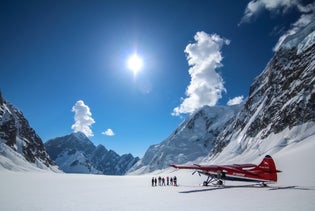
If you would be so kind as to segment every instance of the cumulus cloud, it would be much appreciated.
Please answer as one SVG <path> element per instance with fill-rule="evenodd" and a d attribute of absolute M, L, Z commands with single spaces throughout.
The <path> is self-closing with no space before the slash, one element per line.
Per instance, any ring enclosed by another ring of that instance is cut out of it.
<path fill-rule="evenodd" d="M 80 132 L 84 133 L 87 137 L 94 136 L 94 135 L 91 129 L 91 125 L 95 123 L 94 119 L 92 117 L 92 113 L 90 112 L 90 108 L 86 105 L 85 104 L 82 100 L 78 100 L 72 108 L 72 112 L 74 112 L 75 113 L 74 118 L 75 122 L 72 126 L 71 128 L 75 131 L 73 132 Z"/>
<path fill-rule="evenodd" d="M 245 10 L 244 15 L 241 20 L 239 24 L 248 23 L 252 21 L 263 11 L 268 11 L 271 13 L 280 13 L 284 14 L 288 12 L 292 8 L 296 9 L 300 14 L 300 16 L 297 21 L 290 25 L 292 26 L 287 30 L 279 39 L 273 50 L 276 51 L 278 50 L 281 44 L 287 36 L 294 34 L 313 20 L 315 19 L 315 2 L 307 4 L 303 4 L 302 0 L 251 0 L 248 4 Z"/>
<path fill-rule="evenodd" d="M 243 102 L 244 98 L 244 96 L 239 96 L 237 97 L 236 97 L 232 99 L 230 99 L 227 103 L 228 106 L 235 105 L 237 105 Z"/>
<path fill-rule="evenodd" d="M 103 135 L 110 136 L 114 136 L 115 134 L 112 129 L 108 128 L 110 129 L 105 130 L 107 131 L 102 132 Z"/>
<path fill-rule="evenodd" d="M 218 68 L 222 66 L 221 62 L 223 58 L 221 54 L 221 49 L 224 44 L 229 45 L 230 41 L 226 39 L 222 38 L 218 35 L 214 34 L 210 35 L 202 31 L 201 32 L 197 32 L 194 38 L 196 42 L 188 44 L 185 49 L 186 56 L 190 67 L 189 72 L 191 79 L 190 83 L 186 90 L 186 98 L 182 99 L 182 103 L 177 107 L 173 109 L 172 115 L 178 116 L 181 114 L 194 112 L 197 109 L 205 105 L 212 106 L 216 104 L 218 100 L 222 97 L 221 93 L 226 91 L 224 86 L 224 82 L 221 76 L 216 70 Z"/>

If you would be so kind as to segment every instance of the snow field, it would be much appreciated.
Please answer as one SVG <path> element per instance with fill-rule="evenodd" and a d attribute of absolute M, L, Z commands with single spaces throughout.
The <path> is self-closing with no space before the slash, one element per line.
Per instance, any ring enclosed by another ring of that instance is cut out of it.
<path fill-rule="evenodd" d="M 17 172 L 4 170 L 0 170 L 0 210 L 24 210 L 28 211 L 43 210 L 65 210 L 69 211 L 90 210 L 194 210 L 208 210 L 212 209 L 229 210 L 315 210 L 315 174 L 313 162 L 315 145 L 315 140 L 313 136 L 293 146 L 283 150 L 274 156 L 277 168 L 283 171 L 279 176 L 279 182 L 268 187 L 258 187 L 250 183 L 245 183 L 226 181 L 224 188 L 199 186 L 205 178 L 195 175 L 191 175 L 192 171 L 186 170 L 178 171 L 170 168 L 151 175 L 131 176 L 113 176 L 78 174 L 69 174 L 34 172 Z M 151 178 L 161 176 L 174 176 L 177 175 L 179 187 L 169 186 L 151 187 Z"/>
<path fill-rule="evenodd" d="M 133 176 L 113 176 L 82 174 L 69 174 L 40 171 L 25 171 L 11 167 L 11 171 L 0 167 L 0 210 L 9 211 L 13 210 L 36 211 L 54 211 L 107 210 L 173 210 L 210 210 L 214 209 L 225 210 L 315 210 L 315 166 L 313 162 L 315 155 L 315 135 L 304 133 L 306 138 L 302 140 L 292 142 L 284 148 L 280 148 L 270 155 L 274 158 L 278 169 L 282 171 L 278 176 L 278 183 L 262 188 L 249 183 L 245 183 L 226 181 L 224 189 L 212 186 L 206 187 L 201 186 L 205 176 L 192 175 L 192 170 L 176 170 L 170 168 L 145 175 Z M 151 178 L 159 176 L 177 176 L 179 187 L 163 186 L 151 187 Z M 240 163 L 241 155 L 239 155 L 236 163 Z M 256 159 L 254 164 L 258 164 L 261 160 Z M 246 153 L 242 159 L 248 159 Z M 234 164 L 229 162 L 224 164 Z M 11 163 L 12 167 L 16 163 Z"/>
<path fill-rule="evenodd" d="M 226 188 L 208 187 L 198 186 L 198 182 L 202 182 L 201 178 L 195 175 L 177 172 L 177 176 L 181 185 L 177 187 L 169 186 L 163 186 L 151 187 L 150 181 L 152 176 L 105 176 L 74 174 L 30 173 L 2 172 L 0 173 L 1 179 L 0 206 L 1 210 L 94 210 L 201 210 L 217 209 L 224 210 L 294 210 L 314 210 L 315 206 L 314 200 L 315 194 L 315 190 L 310 187 L 276 186 L 281 188 L 273 190 L 271 187 L 263 188 L 256 187 L 250 184 L 226 182 Z"/>

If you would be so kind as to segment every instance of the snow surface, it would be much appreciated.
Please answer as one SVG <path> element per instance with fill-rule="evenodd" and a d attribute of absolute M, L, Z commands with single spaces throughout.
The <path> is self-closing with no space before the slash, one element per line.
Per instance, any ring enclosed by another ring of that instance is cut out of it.
<path fill-rule="evenodd" d="M 171 168 L 150 175 L 130 176 L 114 176 L 79 174 L 69 174 L 46 172 L 9 171 L 0 167 L 0 210 L 23 210 L 27 211 L 42 210 L 65 210 L 69 211 L 90 210 L 187 210 L 270 210 L 315 210 L 315 168 L 313 163 L 315 146 L 315 135 L 307 136 L 303 141 L 295 142 L 272 155 L 278 168 L 283 171 L 279 176 L 278 183 L 272 184 L 265 188 L 255 186 L 251 183 L 245 183 L 226 181 L 225 188 L 212 187 L 205 187 L 199 186 L 205 178 L 190 174 L 193 172 L 189 170 L 175 170 Z M 179 187 L 167 186 L 151 187 L 151 178 L 159 176 L 174 176 L 178 178 Z"/>

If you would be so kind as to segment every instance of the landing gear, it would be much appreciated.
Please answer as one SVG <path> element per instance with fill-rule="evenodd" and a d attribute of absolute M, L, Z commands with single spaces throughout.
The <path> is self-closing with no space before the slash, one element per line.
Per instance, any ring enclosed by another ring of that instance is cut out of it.
<path fill-rule="evenodd" d="M 223 181 L 222 180 L 218 180 L 217 184 L 218 186 L 222 186 L 223 185 Z"/>
<path fill-rule="evenodd" d="M 261 185 L 259 186 L 263 187 L 267 187 L 268 185 L 264 182 L 263 182 L 259 184 Z"/>
<path fill-rule="evenodd" d="M 217 186 L 223 186 L 222 175 L 221 173 L 214 176 L 215 175 L 208 175 L 207 181 L 206 179 L 203 183 L 203 186 L 208 186 L 210 183 Z"/>
<path fill-rule="evenodd" d="M 210 184 L 208 183 L 213 183 L 215 179 L 213 176 L 209 175 L 207 179 L 207 181 L 206 179 L 203 183 L 203 186 L 207 186 Z"/>
<path fill-rule="evenodd" d="M 207 180 L 203 182 L 203 186 L 208 186 L 210 183 L 216 186 L 223 186 L 223 181 L 221 180 L 219 180 L 211 178 L 210 180 Z"/>

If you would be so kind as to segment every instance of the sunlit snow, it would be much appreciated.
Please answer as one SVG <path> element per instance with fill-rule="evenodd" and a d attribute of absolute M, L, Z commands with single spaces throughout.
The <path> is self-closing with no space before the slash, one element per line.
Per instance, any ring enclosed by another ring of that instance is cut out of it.
<path fill-rule="evenodd" d="M 88 210 L 284 210 L 315 210 L 315 168 L 313 164 L 315 145 L 315 135 L 306 138 L 302 141 L 284 149 L 273 155 L 277 168 L 283 171 L 279 176 L 279 182 L 264 188 L 258 187 L 250 183 L 242 183 L 226 181 L 224 188 L 212 187 L 204 187 L 200 185 L 205 178 L 197 175 L 191 175 L 192 172 L 188 170 L 178 171 L 170 168 L 150 175 L 132 176 L 113 176 L 78 174 L 68 174 L 33 171 L 9 171 L 0 166 L 0 210 L 65 210 L 69 211 Z M 169 186 L 151 187 L 151 178 L 159 176 L 174 176 L 177 175 L 179 187 Z"/>

